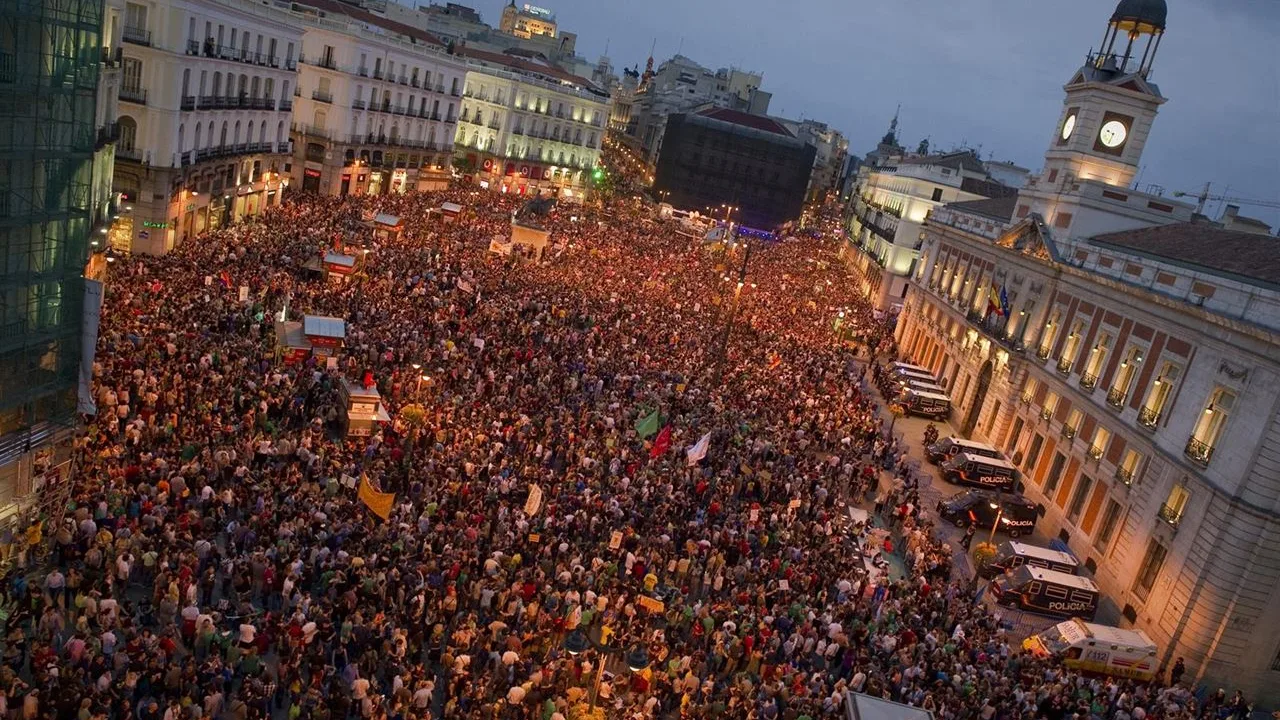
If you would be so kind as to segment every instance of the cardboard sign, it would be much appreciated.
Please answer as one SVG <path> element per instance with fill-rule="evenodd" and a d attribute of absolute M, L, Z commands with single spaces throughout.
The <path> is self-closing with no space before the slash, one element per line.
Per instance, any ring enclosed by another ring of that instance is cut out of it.
<path fill-rule="evenodd" d="M 623 539 L 623 532 L 616 530 L 612 532 L 609 547 L 614 550 L 619 550 Z"/>
<path fill-rule="evenodd" d="M 750 516 L 749 514 L 750 521 L 754 523 L 758 521 L 759 514 L 759 510 L 754 508 L 750 510 Z"/>
<path fill-rule="evenodd" d="M 798 498 L 794 498 L 789 503 L 789 509 L 796 509 L 800 507 L 802 501 Z"/>
<path fill-rule="evenodd" d="M 246 302 L 249 297 L 249 290 L 250 290 L 248 286 L 239 286 L 239 302 Z"/>
<path fill-rule="evenodd" d="M 341 480 L 342 485 L 350 489 L 354 489 L 356 487 L 358 480 L 356 477 L 345 474 L 343 474 Z"/>
<path fill-rule="evenodd" d="M 531 516 L 535 515 L 540 508 L 543 497 L 543 493 L 539 486 L 535 484 L 530 484 L 529 489 L 529 495 L 524 508 L 525 515 Z"/>
<path fill-rule="evenodd" d="M 661 600 L 640 594 L 637 599 L 637 604 L 642 608 L 653 613 L 662 613 L 665 609 L 665 605 Z"/>
<path fill-rule="evenodd" d="M 536 543 L 540 542 L 540 533 L 530 533 L 528 536 L 528 542 L 537 544 Z"/>

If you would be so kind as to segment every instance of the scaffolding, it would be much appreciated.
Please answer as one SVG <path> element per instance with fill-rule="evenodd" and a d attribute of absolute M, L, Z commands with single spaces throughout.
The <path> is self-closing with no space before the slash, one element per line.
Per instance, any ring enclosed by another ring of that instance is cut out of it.
<path fill-rule="evenodd" d="M 82 355 L 83 274 L 90 247 L 97 83 L 101 67 L 103 0 L 0 0 L 0 506 L 14 502 L 14 479 L 6 476 L 27 456 L 62 435 L 75 421 L 78 373 Z"/>

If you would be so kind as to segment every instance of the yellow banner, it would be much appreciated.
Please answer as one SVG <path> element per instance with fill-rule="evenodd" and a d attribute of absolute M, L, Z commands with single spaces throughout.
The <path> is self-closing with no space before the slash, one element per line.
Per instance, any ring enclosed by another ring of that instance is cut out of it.
<path fill-rule="evenodd" d="M 358 498 L 374 513 L 385 521 L 389 519 L 394 503 L 395 493 L 384 493 L 374 489 L 366 474 L 362 474 L 358 494 Z"/>

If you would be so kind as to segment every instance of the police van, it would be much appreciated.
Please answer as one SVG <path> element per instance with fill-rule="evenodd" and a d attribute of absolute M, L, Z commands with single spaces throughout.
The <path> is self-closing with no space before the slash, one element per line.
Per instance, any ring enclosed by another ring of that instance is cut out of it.
<path fill-rule="evenodd" d="M 892 372 L 903 371 L 907 371 L 927 376 L 932 376 L 932 374 L 927 368 L 909 363 L 897 362 L 889 363 L 888 370 Z"/>
<path fill-rule="evenodd" d="M 937 385 L 930 381 L 909 379 L 899 385 L 898 397 L 901 398 L 907 389 L 923 392 L 946 396 L 946 389 Z"/>
<path fill-rule="evenodd" d="M 995 557 L 981 569 L 980 574 L 987 579 L 992 578 L 1023 565 L 1043 568 L 1074 575 L 1078 572 L 1079 562 L 1075 557 L 1065 552 L 1014 541 L 1007 541 L 1000 544 L 997 548 Z"/>
<path fill-rule="evenodd" d="M 893 371 L 892 376 L 893 380 L 900 386 L 905 386 L 910 382 L 923 383 L 937 385 L 939 380 L 933 375 L 926 372 L 919 372 L 911 370 L 900 369 Z"/>
<path fill-rule="evenodd" d="M 1022 565 L 992 580 L 990 590 L 997 603 L 1040 614 L 1062 617 L 1075 617 L 1092 620 L 1097 611 L 1099 600 L 1099 590 L 1091 579 L 1028 565 Z"/>
<path fill-rule="evenodd" d="M 940 517 L 958 527 L 974 526 L 980 528 L 989 529 L 998 524 L 997 529 L 1015 538 L 1033 532 L 1040 513 L 1036 505 L 1021 495 L 1006 495 L 998 499 L 994 493 L 976 490 L 961 492 L 938 503 L 937 508 Z"/>
<path fill-rule="evenodd" d="M 907 413 L 915 415 L 929 417 L 940 420 L 949 417 L 951 410 L 951 400 L 949 396 L 939 393 L 908 388 L 901 394 L 901 402 Z"/>
<path fill-rule="evenodd" d="M 1011 490 L 1015 488 L 1020 474 L 1017 468 L 1003 459 L 964 452 L 959 452 L 941 465 L 942 475 L 947 481 L 955 484 L 968 485 L 992 489 Z"/>
<path fill-rule="evenodd" d="M 1065 667 L 1083 672 L 1148 681 L 1155 678 L 1158 668 L 1156 644 L 1141 630 L 1120 628 L 1090 623 L 1075 618 L 1054 625 L 1042 633 L 1028 637 L 1022 646 L 1039 658 L 1057 658 Z"/>
<path fill-rule="evenodd" d="M 925 448 L 926 455 L 929 461 L 936 464 L 960 453 L 966 453 L 979 456 L 994 458 L 1003 458 L 1002 453 L 994 446 L 953 436 L 948 436 Z"/>

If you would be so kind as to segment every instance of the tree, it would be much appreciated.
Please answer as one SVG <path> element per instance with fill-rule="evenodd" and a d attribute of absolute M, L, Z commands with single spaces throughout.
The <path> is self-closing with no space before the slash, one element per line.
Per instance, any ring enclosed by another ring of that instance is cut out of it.
<path fill-rule="evenodd" d="M 428 415 L 426 410 L 422 405 L 414 403 L 404 406 L 399 413 L 399 419 L 404 426 L 409 429 L 409 449 L 404 456 L 407 463 L 417 444 L 419 432 L 428 425 Z"/>

